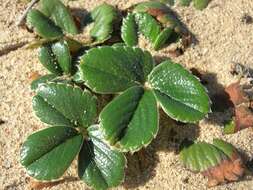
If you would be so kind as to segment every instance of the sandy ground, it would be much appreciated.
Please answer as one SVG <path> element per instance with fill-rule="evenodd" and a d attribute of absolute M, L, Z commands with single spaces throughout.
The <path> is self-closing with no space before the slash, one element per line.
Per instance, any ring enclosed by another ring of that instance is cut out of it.
<path fill-rule="evenodd" d="M 211 94 L 238 79 L 230 74 L 231 65 L 236 62 L 253 67 L 253 24 L 242 23 L 241 19 L 245 13 L 253 16 L 253 0 L 213 0 L 207 9 L 202 12 L 190 8 L 174 7 L 175 10 L 189 29 L 199 41 L 197 45 L 188 49 L 183 55 L 173 59 L 189 68 L 194 67 L 208 72 L 208 88 Z M 245 154 L 246 158 L 252 157 L 253 148 L 253 134 L 251 129 L 244 130 L 234 135 L 223 136 L 218 121 L 222 114 L 217 114 L 212 117 L 212 121 L 208 120 L 201 121 L 198 125 L 177 126 L 167 120 L 161 123 L 159 135 L 148 148 L 140 153 L 129 157 L 126 179 L 122 186 L 115 189 L 141 189 L 163 190 L 185 189 L 189 190 L 206 189 L 206 180 L 199 174 L 193 174 L 183 168 L 179 161 L 179 156 L 175 150 L 179 142 L 186 137 L 195 138 L 211 142 L 214 137 L 220 137 L 232 143 Z M 33 115 L 31 103 L 32 93 L 29 86 L 29 74 L 35 71 L 45 72 L 38 62 L 36 51 L 27 50 L 20 48 L 5 55 L 0 56 L 0 119 L 5 122 L 0 125 L 0 190 L 24 190 L 29 189 L 30 180 L 19 162 L 19 152 L 21 144 L 29 134 L 44 127 Z M 15 26 L 15 21 L 24 9 L 25 5 L 17 0 L 0 0 L 0 51 L 8 45 L 33 39 L 33 35 Z M 246 176 L 242 181 L 212 188 L 218 190 L 249 190 L 253 189 L 252 177 Z M 70 180 L 53 187 L 52 189 L 62 190 L 89 189 L 83 182 Z M 104 1 L 97 0 L 71 2 L 72 7 L 82 7 L 89 10 Z M 135 0 L 109 0 L 107 1 L 123 9 L 139 1 Z M 153 53 L 158 58 L 168 57 L 169 47 Z M 66 176 L 76 176 L 76 162 L 67 172 Z M 144 41 L 140 43 L 144 48 L 148 44 Z M 170 126 L 174 126 L 174 130 L 172 132 Z"/>

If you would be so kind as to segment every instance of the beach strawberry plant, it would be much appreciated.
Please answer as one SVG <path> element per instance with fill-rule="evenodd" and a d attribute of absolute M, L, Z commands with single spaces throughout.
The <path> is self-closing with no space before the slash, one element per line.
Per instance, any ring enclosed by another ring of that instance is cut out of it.
<path fill-rule="evenodd" d="M 95 189 L 106 189 L 117 185 L 123 180 L 125 163 L 124 155 L 119 152 L 134 152 L 148 145 L 157 134 L 159 118 L 158 111 L 158 104 L 172 118 L 180 121 L 194 123 L 205 117 L 209 110 L 209 99 L 204 88 L 197 79 L 180 65 L 168 60 L 156 66 L 151 54 L 138 48 L 120 46 L 104 46 L 90 49 L 81 58 L 78 72 L 85 85 L 95 93 L 106 94 L 121 93 L 102 109 L 96 123 L 96 98 L 88 91 L 73 84 L 73 81 L 45 81 L 37 85 L 35 89 L 36 94 L 33 99 L 33 108 L 37 117 L 50 127 L 33 134 L 27 138 L 21 149 L 21 162 L 27 170 L 29 175 L 39 180 L 55 180 L 62 176 L 77 154 L 79 154 L 78 169 L 79 177 Z"/>
<path fill-rule="evenodd" d="M 121 36 L 124 43 L 115 43 L 110 46 L 103 44 L 112 38 L 118 14 L 114 7 L 105 3 L 96 7 L 89 15 L 92 26 L 90 32 L 91 41 L 87 43 L 81 42 L 74 38 L 81 30 L 77 21 L 68 8 L 60 0 L 40 0 L 39 9 L 31 9 L 27 16 L 27 25 L 40 37 L 33 47 L 39 47 L 39 61 L 50 73 L 33 80 L 31 85 L 34 95 L 32 102 L 34 112 L 40 121 L 49 126 L 30 135 L 23 144 L 21 148 L 21 163 L 25 168 L 30 176 L 41 181 L 49 181 L 56 180 L 62 177 L 77 156 L 78 177 L 94 189 L 106 189 L 118 186 L 124 179 L 124 170 L 126 166 L 125 152 L 133 153 L 149 145 L 156 136 L 159 129 L 159 111 L 160 107 L 171 119 L 185 123 L 196 123 L 206 117 L 210 111 L 210 101 L 206 90 L 199 80 L 181 65 L 173 62 L 170 58 L 158 64 L 151 54 L 147 51 L 137 47 L 139 34 L 147 38 L 156 51 L 173 40 L 186 37 L 188 34 L 165 4 L 153 1 L 139 3 L 132 8 L 122 22 L 121 31 Z M 226 181 L 236 181 L 243 173 L 242 162 L 237 152 L 232 145 L 220 140 L 214 140 L 214 145 L 202 142 L 195 143 L 183 148 L 180 154 L 184 164 L 193 171 L 199 171 L 209 178 L 209 185 L 213 186 Z M 103 96 L 113 95 L 111 99 L 103 102 Z M 201 3 L 205 1 L 193 1 Z"/>
<path fill-rule="evenodd" d="M 154 61 L 150 53 L 139 48 L 135 48 L 124 46 L 106 46 L 91 49 L 81 57 L 79 69 L 79 76 L 90 89 L 94 92 L 102 94 L 110 94 L 121 93 L 103 109 L 99 116 L 100 127 L 104 134 L 106 140 L 113 146 L 119 150 L 125 152 L 129 151 L 132 152 L 136 151 L 143 147 L 147 146 L 156 135 L 158 130 L 158 108 L 159 106 L 172 118 L 179 121 L 194 123 L 202 119 L 210 110 L 209 99 L 205 89 L 196 78 L 179 64 L 176 64 L 169 60 L 163 62 L 156 66 Z"/>

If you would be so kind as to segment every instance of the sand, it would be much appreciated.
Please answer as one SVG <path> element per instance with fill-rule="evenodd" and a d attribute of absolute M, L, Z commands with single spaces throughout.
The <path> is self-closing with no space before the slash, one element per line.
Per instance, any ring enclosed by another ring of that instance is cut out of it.
<path fill-rule="evenodd" d="M 209 73 L 209 82 L 207 87 L 212 95 L 221 88 L 239 79 L 229 73 L 233 63 L 239 63 L 253 67 L 253 24 L 246 24 L 240 21 L 244 14 L 253 15 L 253 0 L 229 0 L 225 1 L 213 0 L 207 8 L 201 12 L 191 8 L 173 7 L 189 29 L 200 42 L 188 49 L 183 55 L 172 59 L 190 69 L 194 67 Z M 188 171 L 181 165 L 177 151 L 178 144 L 186 137 L 211 142 L 213 138 L 219 137 L 230 142 L 244 154 L 245 158 L 249 159 L 252 155 L 253 149 L 253 134 L 252 129 L 247 129 L 233 135 L 222 135 L 221 126 L 218 121 L 222 114 L 214 114 L 211 121 L 206 119 L 195 125 L 176 126 L 176 124 L 167 120 L 161 123 L 159 135 L 148 148 L 139 153 L 132 156 L 128 155 L 129 159 L 125 182 L 119 187 L 114 189 L 148 189 L 163 190 L 185 189 L 189 190 L 206 189 L 206 180 L 199 174 L 194 174 Z M 30 88 L 29 75 L 34 72 L 45 73 L 45 71 L 38 62 L 37 51 L 19 48 L 0 57 L 0 118 L 4 123 L 0 125 L 0 190 L 23 190 L 30 189 L 29 185 L 31 181 L 19 162 L 19 153 L 21 145 L 29 134 L 45 126 L 35 118 L 32 111 L 31 100 L 33 94 Z M 31 40 L 33 35 L 25 30 L 16 27 L 15 23 L 17 18 L 25 8 L 25 4 L 17 0 L 0 0 L 0 52 L 6 47 L 10 45 Z M 239 182 L 215 187 L 214 190 L 249 190 L 253 189 L 252 176 L 246 176 Z M 74 181 L 70 179 L 50 189 L 59 190 L 90 189 L 80 181 Z M 81 7 L 90 10 L 95 6 L 99 4 L 104 0 L 81 0 L 70 3 L 71 7 Z M 108 0 L 107 2 L 124 9 L 139 1 L 135 0 Z M 152 54 L 158 59 L 169 57 L 168 50 L 172 47 L 168 47 Z M 65 176 L 76 176 L 76 161 L 67 172 Z M 147 41 L 142 41 L 140 46 L 149 48 Z M 171 127 L 175 128 L 171 132 Z"/>

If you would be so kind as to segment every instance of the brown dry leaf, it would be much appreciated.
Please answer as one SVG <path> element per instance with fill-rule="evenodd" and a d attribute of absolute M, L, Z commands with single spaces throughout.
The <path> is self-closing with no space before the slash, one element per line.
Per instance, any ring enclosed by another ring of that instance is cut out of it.
<path fill-rule="evenodd" d="M 152 8 L 148 9 L 147 13 L 154 17 L 160 22 L 163 24 L 166 24 L 164 23 L 168 22 L 164 17 L 164 16 L 166 13 L 164 10 L 155 8 Z"/>
<path fill-rule="evenodd" d="M 248 107 L 241 105 L 243 106 L 236 107 L 235 110 L 235 119 L 236 131 L 238 131 L 246 128 L 253 127 L 253 113 Z"/>
<path fill-rule="evenodd" d="M 236 181 L 244 174 L 245 167 L 244 166 L 242 160 L 238 154 L 234 152 L 231 158 L 232 159 L 224 159 L 219 165 L 215 166 L 204 172 L 202 172 L 203 175 L 208 178 L 208 187 L 212 187 L 222 183 Z"/>
<path fill-rule="evenodd" d="M 230 84 L 229 86 L 225 88 L 226 94 L 227 92 L 229 96 L 231 101 L 232 101 L 235 106 L 243 103 L 247 103 L 249 100 L 246 95 L 243 91 L 243 90 L 240 84 L 240 81 L 238 81 L 238 82 Z"/>

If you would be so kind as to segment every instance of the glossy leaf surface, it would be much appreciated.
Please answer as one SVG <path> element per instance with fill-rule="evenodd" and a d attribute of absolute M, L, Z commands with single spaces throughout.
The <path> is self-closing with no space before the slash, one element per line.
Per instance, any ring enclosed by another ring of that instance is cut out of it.
<path fill-rule="evenodd" d="M 62 41 L 57 42 L 53 44 L 52 45 L 52 51 L 55 56 L 56 59 L 60 67 L 64 73 L 69 74 L 71 73 L 72 69 L 72 57 L 71 57 L 69 48 L 67 42 L 62 40 Z"/>
<path fill-rule="evenodd" d="M 138 25 L 138 29 L 145 37 L 151 41 L 151 43 L 155 43 L 157 37 L 160 33 L 161 31 L 161 27 L 159 23 L 150 15 L 146 13 L 136 13 L 135 15 L 136 21 Z"/>
<path fill-rule="evenodd" d="M 131 46 L 136 46 L 138 43 L 138 36 L 137 25 L 135 21 L 135 17 L 134 14 L 129 13 L 126 18 L 123 19 L 122 23 L 121 32 L 121 36 L 126 45 Z"/>
<path fill-rule="evenodd" d="M 156 135 L 158 130 L 158 113 L 156 101 L 152 91 L 146 91 L 141 87 L 132 87 L 124 92 L 116 98 L 103 109 L 99 117 L 100 121 L 100 125 L 103 131 L 105 138 L 109 143 L 117 148 L 121 151 L 125 152 L 129 151 L 134 152 L 145 146 L 147 146 Z"/>
<path fill-rule="evenodd" d="M 47 17 L 42 13 L 39 11 L 35 9 L 33 9 L 29 11 L 27 15 L 27 22 L 28 26 L 31 26 L 39 36 L 40 36 L 47 39 L 55 39 L 59 38 L 63 36 L 62 30 L 57 26 L 54 23 L 54 22 Z"/>
<path fill-rule="evenodd" d="M 168 115 L 174 119 L 184 122 L 194 122 L 198 121 L 204 117 L 208 113 L 210 109 L 209 102 L 209 98 L 204 87 L 201 84 L 197 78 L 196 78 L 179 64 L 175 64 L 170 61 L 165 61 L 157 66 L 149 75 L 149 83 L 152 89 L 154 89 L 155 95 L 160 104 L 163 109 Z"/>
<path fill-rule="evenodd" d="M 95 92 L 104 94 L 120 92 L 132 86 L 140 85 L 140 84 L 145 82 L 147 76 L 153 68 L 154 62 L 152 57 L 149 53 L 138 48 L 127 47 L 121 46 L 111 46 L 113 47 L 103 46 L 105 47 L 94 48 L 90 50 L 81 58 L 80 65 L 80 74 L 81 78 L 85 81 L 85 84 Z"/>
<path fill-rule="evenodd" d="M 57 75 L 61 75 L 62 73 L 62 71 L 60 67 L 59 66 L 54 54 L 53 53 L 51 48 L 51 44 L 45 44 L 47 45 L 42 45 L 39 49 L 38 57 L 39 57 L 40 62 L 46 69 L 52 73 Z"/>
<path fill-rule="evenodd" d="M 92 126 L 88 128 L 88 132 L 90 139 L 89 141 L 84 141 L 83 146 L 79 155 L 78 164 L 78 173 L 80 178 L 93 188 L 96 189 L 102 190 L 117 186 L 123 181 L 124 175 L 124 171 L 126 160 L 123 154 L 117 151 L 113 150 L 107 145 L 104 142 L 104 140 L 98 126 Z"/>
<path fill-rule="evenodd" d="M 42 122 L 44 122 L 50 125 L 76 126 L 83 127 L 88 127 L 93 121 L 96 114 L 96 101 L 94 97 L 87 91 L 82 91 L 80 88 L 71 86 L 67 84 L 45 83 L 40 85 L 36 92 L 37 94 L 33 99 L 33 108 L 36 114 Z"/>
<path fill-rule="evenodd" d="M 56 25 L 60 27 L 65 31 L 68 33 L 73 34 L 77 34 L 78 32 L 78 30 L 76 26 L 72 16 L 70 12 L 66 6 L 59 0 L 40 0 L 40 8 L 43 13 L 48 17 L 49 17 L 54 21 Z"/>
<path fill-rule="evenodd" d="M 108 39 L 111 35 L 113 31 L 113 25 L 117 15 L 115 8 L 109 4 L 103 3 L 95 8 L 91 13 L 91 16 L 94 22 L 93 28 L 91 29 L 90 34 L 95 40 L 96 41 L 104 41 Z"/>
<path fill-rule="evenodd" d="M 81 147 L 83 140 L 82 135 L 78 133 L 75 129 L 68 127 L 56 126 L 58 127 L 51 127 L 40 131 L 30 135 L 24 143 L 21 149 L 21 162 L 28 172 L 29 175 L 39 180 L 52 180 L 57 179 L 62 176 L 69 166 L 79 151 Z"/>

